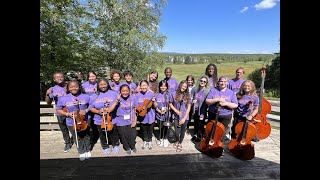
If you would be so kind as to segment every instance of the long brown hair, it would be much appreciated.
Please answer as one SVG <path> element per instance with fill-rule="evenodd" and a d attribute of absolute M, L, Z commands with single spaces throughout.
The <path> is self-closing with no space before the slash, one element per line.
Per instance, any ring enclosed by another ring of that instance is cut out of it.
<path fill-rule="evenodd" d="M 182 80 L 179 84 L 177 90 L 176 89 L 176 94 L 174 98 L 175 100 L 180 102 L 181 101 L 180 97 L 181 99 L 181 93 L 182 95 L 182 100 L 187 102 L 187 105 L 190 101 L 190 94 L 188 88 L 188 84 L 186 80 Z M 182 92 L 181 89 L 181 88 L 184 83 L 187 85 L 187 89 L 186 90 Z"/>
<path fill-rule="evenodd" d="M 249 83 L 250 84 L 252 89 L 251 90 L 249 93 L 249 95 L 253 96 L 257 96 L 256 89 L 256 87 L 253 81 L 249 80 L 244 81 L 242 84 L 241 84 L 239 92 L 236 94 L 237 98 L 237 99 L 241 99 L 244 95 L 246 95 L 243 89 L 243 88 L 245 84 L 245 83 Z"/>

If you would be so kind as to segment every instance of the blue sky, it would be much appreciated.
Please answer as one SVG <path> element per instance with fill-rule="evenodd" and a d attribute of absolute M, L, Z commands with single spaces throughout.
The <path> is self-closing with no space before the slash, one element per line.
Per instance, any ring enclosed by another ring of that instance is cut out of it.
<path fill-rule="evenodd" d="M 268 54 L 279 52 L 280 48 L 280 0 L 167 0 L 167 6 L 163 9 L 163 13 L 161 17 L 159 32 L 167 36 L 166 45 L 159 51 L 164 52 L 193 53 L 215 53 Z"/>

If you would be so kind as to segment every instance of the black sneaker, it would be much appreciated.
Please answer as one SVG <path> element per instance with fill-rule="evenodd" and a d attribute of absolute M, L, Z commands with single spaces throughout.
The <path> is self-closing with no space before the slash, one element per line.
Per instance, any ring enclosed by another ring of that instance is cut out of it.
<path fill-rule="evenodd" d="M 254 138 L 250 141 L 257 142 L 261 141 L 257 138 Z"/>
<path fill-rule="evenodd" d="M 195 141 L 197 138 L 197 136 L 195 134 L 191 139 L 191 141 Z"/>
<path fill-rule="evenodd" d="M 65 153 L 70 151 L 72 146 L 72 144 L 66 144 L 64 148 L 64 151 Z"/>

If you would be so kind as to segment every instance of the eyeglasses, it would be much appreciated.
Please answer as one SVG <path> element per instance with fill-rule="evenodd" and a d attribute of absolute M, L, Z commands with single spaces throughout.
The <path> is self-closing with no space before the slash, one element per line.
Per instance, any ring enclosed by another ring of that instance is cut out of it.
<path fill-rule="evenodd" d="M 202 83 L 206 83 L 208 81 L 202 80 L 199 81 Z"/>

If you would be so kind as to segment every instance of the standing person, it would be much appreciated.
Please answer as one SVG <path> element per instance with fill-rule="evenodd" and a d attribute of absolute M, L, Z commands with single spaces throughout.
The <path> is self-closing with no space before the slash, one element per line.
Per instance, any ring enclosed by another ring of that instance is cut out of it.
<path fill-rule="evenodd" d="M 170 67 L 166 67 L 164 71 L 165 77 L 164 79 L 166 80 L 169 86 L 169 91 L 171 94 L 177 90 L 178 86 L 178 81 L 176 79 L 172 78 L 172 69 Z"/>
<path fill-rule="evenodd" d="M 116 114 L 115 122 L 114 126 L 115 130 L 118 134 L 119 135 L 125 151 L 129 156 L 131 153 L 131 151 L 136 154 L 137 150 L 135 146 L 136 142 L 136 140 L 135 142 L 137 133 L 136 128 L 137 117 L 135 111 L 135 106 L 136 96 L 131 95 L 130 92 L 130 88 L 127 84 L 123 84 L 120 88 L 120 95 L 122 95 L 117 98 L 117 105 L 115 110 Z"/>
<path fill-rule="evenodd" d="M 111 90 L 110 86 L 107 79 L 102 78 L 98 80 L 97 91 L 92 97 L 91 95 L 90 105 L 89 107 L 94 116 L 93 115 L 94 124 L 97 128 L 98 132 L 98 136 L 100 139 L 101 146 L 105 155 L 109 155 L 111 151 L 110 145 L 113 144 L 113 148 L 116 153 L 119 152 L 119 138 L 114 140 L 115 142 L 111 139 L 113 132 L 114 134 L 114 128 L 110 131 L 105 132 L 105 129 L 101 127 L 101 126 L 103 122 L 103 117 L 102 119 L 103 113 L 104 113 L 106 117 L 109 112 L 111 115 L 112 122 L 113 122 L 115 117 L 114 113 L 112 113 L 111 112 L 114 108 L 113 104 L 115 104 L 118 95 L 115 91 Z M 106 121 L 107 119 L 108 118 L 105 118 Z"/>
<path fill-rule="evenodd" d="M 186 79 L 188 83 L 188 91 L 190 94 L 191 101 L 192 103 L 192 99 L 191 92 L 192 90 L 195 86 L 195 79 L 193 75 L 188 75 L 186 78 Z M 193 108 L 194 110 L 193 106 L 193 102 L 191 105 L 191 109 L 189 114 L 189 117 L 190 121 L 188 121 L 187 128 L 189 131 L 189 127 L 192 116 L 193 111 L 191 111 Z M 188 131 L 187 132 L 188 134 Z"/>
<path fill-rule="evenodd" d="M 232 128 L 232 132 L 231 136 L 232 138 L 236 138 L 235 127 L 236 126 L 238 122 L 247 120 L 251 121 L 256 114 L 258 113 L 259 101 L 259 97 L 256 92 L 256 88 L 254 82 L 250 80 L 245 80 L 240 87 L 239 91 L 236 95 L 238 100 L 238 106 L 236 110 L 235 108 L 234 115 L 234 122 Z M 252 140 L 257 141 L 257 137 Z"/>
<path fill-rule="evenodd" d="M 148 83 L 148 89 L 154 93 L 157 93 L 158 89 L 158 83 L 159 85 L 158 78 L 158 72 L 156 70 L 152 70 L 148 75 L 147 77 Z M 140 89 L 140 84 L 137 88 L 137 92 L 138 92 L 142 89 Z"/>
<path fill-rule="evenodd" d="M 244 68 L 240 67 L 236 70 L 236 74 L 235 78 L 229 80 L 228 88 L 232 90 L 235 94 L 238 92 L 239 92 L 241 84 L 246 80 L 244 79 L 243 78 L 243 77 L 245 73 Z"/>
<path fill-rule="evenodd" d="M 192 89 L 191 94 L 192 103 L 193 103 L 192 107 L 193 107 L 192 111 L 194 122 L 194 134 L 191 140 L 192 141 L 196 142 L 200 142 L 204 134 L 204 130 L 205 120 L 207 117 L 207 112 L 208 106 L 205 101 L 210 91 L 209 79 L 206 75 L 202 75 L 199 79 L 196 86 Z"/>
<path fill-rule="evenodd" d="M 97 91 L 97 75 L 94 71 L 90 71 L 87 75 L 87 81 L 82 83 L 82 87 L 85 93 L 89 95 L 90 97 L 96 93 Z M 90 132 L 90 136 L 91 150 L 97 142 L 99 138 L 99 132 L 96 125 L 95 126 L 94 121 L 93 119 L 94 115 L 90 110 L 88 118 L 88 125 L 91 130 Z"/>
<path fill-rule="evenodd" d="M 82 125 L 86 125 L 86 122 L 88 119 L 89 104 L 90 98 L 87 94 L 81 93 L 83 92 L 82 88 L 80 84 L 77 80 L 71 80 L 66 87 L 67 91 L 67 95 L 64 96 L 59 99 L 57 105 L 57 111 L 58 113 L 66 116 L 66 123 L 69 130 L 73 137 L 73 141 L 76 143 L 78 150 L 80 162 L 91 157 L 90 147 L 90 143 L 89 128 L 85 128 L 81 130 L 74 128 L 80 124 L 77 123 L 81 122 Z M 66 112 L 62 109 L 66 107 Z M 76 121 L 75 119 L 79 119 Z M 83 119 L 80 118 L 83 117 Z"/>
<path fill-rule="evenodd" d="M 82 83 L 82 87 L 85 93 L 89 95 L 90 96 L 92 96 L 97 90 L 97 76 L 95 72 L 94 71 L 90 71 L 87 76 L 87 81 L 86 81 Z"/>
<path fill-rule="evenodd" d="M 209 118 L 209 120 L 216 120 L 217 108 L 218 110 L 217 105 L 221 106 L 221 110 L 218 118 L 217 121 L 222 123 L 225 127 L 225 133 L 223 138 L 222 141 L 227 141 L 228 139 L 227 134 L 229 133 L 231 125 L 232 114 L 232 110 L 238 107 L 238 101 L 233 91 L 227 88 L 228 83 L 228 79 L 227 76 L 221 76 L 218 80 L 218 84 L 216 88 L 211 89 L 211 90 L 207 97 L 206 102 L 209 106 L 208 114 Z"/>
<path fill-rule="evenodd" d="M 158 106 L 156 109 L 156 119 L 158 124 L 159 130 L 159 139 L 160 141 L 158 145 L 161 146 L 168 147 L 169 143 L 168 138 L 167 140 L 168 134 L 167 136 L 168 130 L 168 129 L 165 125 L 164 127 L 164 122 L 169 120 L 169 104 L 170 94 L 168 91 L 168 83 L 165 81 L 167 80 L 161 80 L 159 83 L 159 88 L 158 93 L 155 98 L 158 105 Z"/>
<path fill-rule="evenodd" d="M 170 97 L 170 101 L 169 105 L 170 107 L 173 111 L 173 118 L 175 130 L 176 141 L 173 146 L 176 150 L 176 152 L 181 152 L 182 150 L 182 144 L 185 134 L 186 128 L 189 118 L 189 114 L 191 106 L 190 93 L 189 95 L 188 88 L 188 84 L 186 80 L 182 80 L 179 84 L 177 89 Z"/>
<path fill-rule="evenodd" d="M 215 64 L 209 63 L 211 64 L 207 65 L 205 72 L 205 75 L 207 75 L 209 79 L 210 86 L 211 90 L 212 88 L 217 86 L 218 79 L 217 70 L 217 66 Z"/>
<path fill-rule="evenodd" d="M 54 99 L 56 106 L 59 99 L 60 98 L 66 95 L 66 88 L 65 77 L 63 73 L 61 72 L 57 72 L 53 74 L 53 79 L 56 84 L 55 86 L 49 88 L 46 93 L 45 101 L 46 101 L 48 105 L 52 105 L 51 104 Z M 60 129 L 62 133 L 65 145 L 64 148 L 64 152 L 69 152 L 74 142 L 72 137 L 70 137 L 66 122 L 66 116 L 58 113 L 56 115 Z"/>
<path fill-rule="evenodd" d="M 123 84 L 127 84 L 129 86 L 130 90 L 130 94 L 134 95 L 138 92 L 136 92 L 137 86 L 132 80 L 133 76 L 133 73 L 130 71 L 126 71 L 124 72 L 125 82 L 121 83 Z"/>
<path fill-rule="evenodd" d="M 111 80 L 109 83 L 112 90 L 116 91 L 116 93 L 119 93 L 120 89 L 120 86 L 123 84 L 120 82 L 121 78 L 121 73 L 122 75 L 121 71 L 115 69 L 111 71 L 111 76 L 110 74 Z"/>
<path fill-rule="evenodd" d="M 143 136 L 143 142 L 142 149 L 144 149 L 148 146 L 149 149 L 152 149 L 152 135 L 154 127 L 155 117 L 155 110 L 158 106 L 156 102 L 155 103 L 154 93 L 148 90 L 148 83 L 146 80 L 142 80 L 139 85 L 140 85 L 141 90 L 140 92 L 136 94 L 136 102 L 135 107 L 137 107 L 137 109 L 141 108 L 144 104 L 145 99 L 151 100 L 152 105 L 150 108 L 146 109 L 147 112 L 145 116 L 139 116 L 139 114 L 137 118 L 139 122 L 140 120 L 140 125 Z"/>

